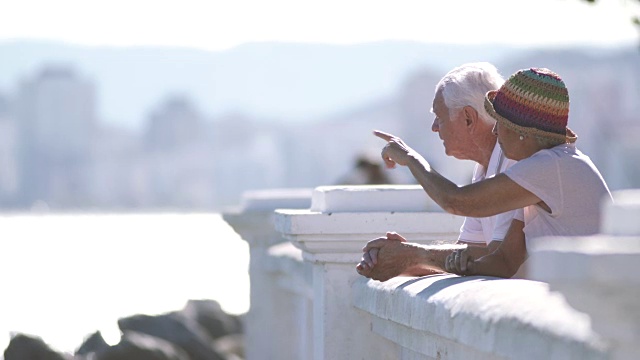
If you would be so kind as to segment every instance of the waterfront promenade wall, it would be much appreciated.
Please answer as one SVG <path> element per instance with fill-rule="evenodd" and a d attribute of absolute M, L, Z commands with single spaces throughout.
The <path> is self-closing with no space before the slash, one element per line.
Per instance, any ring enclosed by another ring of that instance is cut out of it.
<path fill-rule="evenodd" d="M 398 231 L 410 241 L 425 244 L 454 243 L 463 219 L 444 212 L 426 196 L 418 185 L 388 186 L 335 186 L 289 191 L 285 189 L 245 194 L 244 206 L 224 217 L 251 246 L 251 307 L 247 316 L 247 359 L 497 359 L 630 359 L 640 351 L 640 294 L 639 277 L 633 269 L 640 258 L 640 190 L 615 192 L 616 204 L 603 208 L 602 233 L 591 237 L 539 239 L 528 262 L 528 279 L 501 279 L 481 276 L 463 277 L 451 274 L 420 277 L 399 277 L 383 282 L 367 279 L 356 273 L 355 266 L 367 241 L 384 235 L 386 231 Z M 260 203 L 252 209 L 251 202 Z"/>

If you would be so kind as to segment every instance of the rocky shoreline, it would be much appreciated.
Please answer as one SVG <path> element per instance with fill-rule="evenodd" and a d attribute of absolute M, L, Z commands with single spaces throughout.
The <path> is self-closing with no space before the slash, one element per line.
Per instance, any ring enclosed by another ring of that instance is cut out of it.
<path fill-rule="evenodd" d="M 121 338 L 118 344 L 112 346 L 106 343 L 99 331 L 89 334 L 73 354 L 56 352 L 49 347 L 44 340 L 36 336 L 20 333 L 13 335 L 9 344 L 4 353 L 4 360 L 155 360 L 242 360 L 244 356 L 243 325 L 243 316 L 233 315 L 224 312 L 215 300 L 189 300 L 183 309 L 153 316 L 141 314 L 118 319 L 117 323 L 121 333 Z"/>

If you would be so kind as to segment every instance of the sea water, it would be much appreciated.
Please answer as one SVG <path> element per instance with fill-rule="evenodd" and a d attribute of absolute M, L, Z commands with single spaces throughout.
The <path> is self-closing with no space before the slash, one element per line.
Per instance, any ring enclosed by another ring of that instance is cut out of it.
<path fill-rule="evenodd" d="M 11 333 L 23 333 L 38 336 L 57 351 L 75 352 L 87 335 L 99 330 L 107 342 L 114 344 L 119 341 L 118 318 L 136 314 L 156 314 L 181 309 L 188 299 L 215 299 L 227 313 L 241 314 L 247 311 L 249 306 L 248 246 L 218 214 L 201 214 L 164 213 L 160 214 L 108 214 L 0 215 L 0 359 L 9 342 Z"/>

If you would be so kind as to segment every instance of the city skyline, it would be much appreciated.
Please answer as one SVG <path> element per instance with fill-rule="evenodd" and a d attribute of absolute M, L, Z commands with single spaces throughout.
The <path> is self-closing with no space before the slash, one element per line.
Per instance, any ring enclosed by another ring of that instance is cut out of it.
<path fill-rule="evenodd" d="M 17 41 L 9 43 L 0 43 L 0 51 L 4 56 L 0 68 L 0 94 L 14 91 L 21 78 L 38 72 L 45 64 L 74 65 L 78 72 L 97 81 L 99 96 L 96 106 L 102 120 L 114 126 L 141 131 L 149 111 L 163 98 L 177 94 L 189 96 L 203 111 L 215 118 L 237 113 L 270 122 L 290 124 L 317 121 L 368 103 L 373 99 L 387 98 L 402 87 L 402 83 L 414 73 L 427 68 L 442 75 L 452 68 L 466 62 L 487 61 L 497 64 L 506 63 L 527 56 L 534 56 L 531 62 L 522 62 L 524 66 L 550 66 L 535 59 L 536 54 L 563 50 L 584 56 L 605 58 L 626 51 L 636 51 L 634 46 L 608 47 L 569 47 L 561 49 L 546 47 L 519 49 L 504 45 L 474 45 L 428 44 L 392 41 L 348 46 L 281 43 L 248 44 L 231 50 L 216 52 L 178 48 L 124 48 L 72 46 L 57 42 Z"/>
<path fill-rule="evenodd" d="M 239 64 L 237 73 L 226 71 L 227 83 L 215 82 L 219 86 L 217 95 L 229 93 L 234 86 L 245 93 L 254 90 L 259 101 L 270 95 L 280 107 L 310 97 L 304 91 L 320 89 L 321 80 L 326 80 L 317 98 L 346 90 L 363 89 L 363 100 L 309 122 L 285 123 L 263 116 L 255 117 L 239 108 L 236 112 L 220 115 L 211 113 L 200 99 L 174 89 L 175 82 L 168 81 L 164 92 L 145 92 L 156 88 L 163 73 L 157 70 L 145 78 L 140 74 L 156 64 L 156 58 L 143 56 L 129 69 L 109 68 L 108 77 L 96 78 L 80 66 L 40 63 L 37 69 L 22 74 L 13 91 L 5 92 L 0 100 L 0 206 L 4 209 L 68 211 L 114 211 L 181 210 L 217 211 L 237 204 L 243 191 L 257 189 L 330 185 L 348 178 L 359 156 L 379 153 L 380 145 L 370 130 L 379 129 L 396 134 L 428 158 L 435 168 L 459 184 L 468 183 L 473 165 L 447 157 L 437 136 L 430 131 L 432 116 L 429 112 L 435 85 L 446 70 L 425 64 L 410 71 L 389 72 L 389 60 L 385 57 L 367 72 L 352 77 L 360 62 L 345 56 L 337 57 L 323 53 L 334 48 L 320 47 L 307 58 L 297 57 L 289 64 L 302 63 L 299 68 L 287 67 L 275 76 L 268 66 L 261 71 L 269 76 L 259 77 L 243 72 L 248 63 L 255 60 L 252 52 L 236 53 L 231 62 Z M 613 189 L 640 186 L 640 179 L 631 165 L 640 160 L 640 155 L 631 134 L 637 134 L 637 113 L 640 78 L 636 49 L 629 48 L 597 54 L 586 50 L 534 50 L 505 57 L 495 64 L 505 75 L 525 66 L 542 64 L 560 73 L 568 85 L 572 104 L 569 124 L 580 135 L 580 149 L 591 157 Z M 139 131 L 111 126 L 98 104 L 105 94 L 102 81 L 123 78 L 114 92 L 141 95 L 149 100 Z M 178 68 L 189 69 L 194 83 L 205 89 L 212 82 L 199 58 L 183 57 L 178 66 L 166 53 L 157 52 L 167 65 L 176 67 L 177 78 L 183 77 Z M 370 91 L 375 82 L 389 80 L 398 83 L 381 95 Z M 409 173 L 395 171 L 389 173 L 395 183 L 413 182 Z M 315 81 L 300 81 L 300 73 L 293 69 L 314 69 Z M 261 49 L 266 53 L 290 52 L 292 48 L 275 46 Z M 379 53 L 397 52 L 401 45 L 389 42 Z M 334 59 L 322 73 L 319 67 L 326 59 Z M 330 138 L 334 146 L 327 146 L 317 140 Z M 353 54 L 371 48 L 356 47 Z M 297 53 L 309 55 L 306 46 Z M 425 54 L 434 54 L 433 48 L 426 48 Z M 365 58 L 372 53 L 364 51 Z"/>

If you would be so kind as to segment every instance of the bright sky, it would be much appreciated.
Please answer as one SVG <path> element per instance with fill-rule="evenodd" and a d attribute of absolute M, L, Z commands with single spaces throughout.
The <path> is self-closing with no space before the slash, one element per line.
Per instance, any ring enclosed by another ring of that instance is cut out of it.
<path fill-rule="evenodd" d="M 419 0 L 331 0 L 315 1 L 293 0 L 235 0 L 231 1 L 209 0 L 54 0 L 0 0 L 0 40 L 30 38 L 49 39 L 89 45 L 171 45 L 218 50 L 253 41 L 314 42 L 346 44 L 391 39 L 429 42 L 534 44 L 557 45 L 583 43 L 612 44 L 637 41 L 639 34 L 630 21 L 631 15 L 639 13 L 635 0 L 600 0 L 597 5 L 590 5 L 581 0 L 451 0 L 441 1 Z"/>

